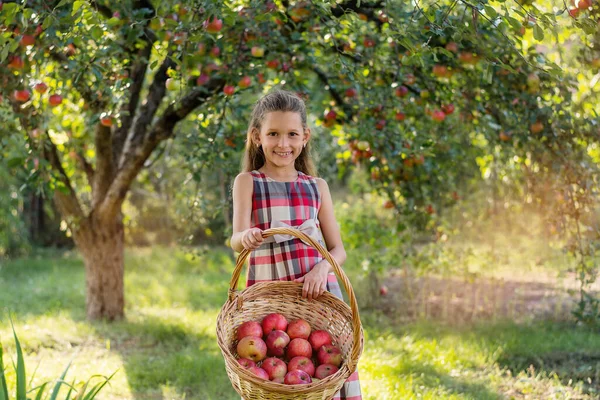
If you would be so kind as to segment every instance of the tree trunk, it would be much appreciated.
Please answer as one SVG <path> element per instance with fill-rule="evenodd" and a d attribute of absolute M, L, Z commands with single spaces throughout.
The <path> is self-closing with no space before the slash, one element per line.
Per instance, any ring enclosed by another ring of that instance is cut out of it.
<path fill-rule="evenodd" d="M 94 213 L 84 222 L 76 236 L 76 243 L 84 259 L 86 274 L 86 307 L 88 319 L 95 320 L 100 319 L 115 320 L 124 318 L 124 232 L 121 212 L 114 221 L 106 222 L 94 217 Z"/>

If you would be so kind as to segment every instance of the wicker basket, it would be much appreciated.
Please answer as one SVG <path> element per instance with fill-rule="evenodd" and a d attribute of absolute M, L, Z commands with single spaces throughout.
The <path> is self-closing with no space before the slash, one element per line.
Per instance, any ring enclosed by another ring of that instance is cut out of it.
<path fill-rule="evenodd" d="M 244 249 L 239 255 L 230 283 L 229 295 L 218 316 L 216 333 L 218 344 L 225 360 L 226 371 L 235 390 L 246 400 L 324 400 L 331 399 L 341 388 L 346 380 L 356 369 L 363 347 L 363 333 L 354 292 L 347 277 L 335 260 L 324 247 L 305 234 L 294 228 L 274 228 L 263 231 L 264 238 L 278 234 L 290 234 L 312 245 L 331 264 L 347 293 L 350 306 L 327 291 L 316 299 L 310 300 L 302 297 L 302 283 L 283 281 L 263 282 L 257 283 L 239 292 L 236 289 L 241 271 L 251 250 Z M 260 321 L 265 315 L 276 312 L 280 313 L 289 319 L 303 318 L 315 329 L 327 329 L 332 337 L 333 343 L 341 349 L 343 361 L 338 372 L 316 383 L 300 385 L 286 385 L 264 380 L 243 368 L 238 362 L 235 343 L 237 328 L 244 322 L 250 320 Z"/>

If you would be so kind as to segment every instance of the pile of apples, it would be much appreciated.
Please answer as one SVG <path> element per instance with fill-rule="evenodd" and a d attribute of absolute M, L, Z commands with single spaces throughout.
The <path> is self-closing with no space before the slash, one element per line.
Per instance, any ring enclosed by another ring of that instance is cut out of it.
<path fill-rule="evenodd" d="M 331 335 L 325 330 L 313 330 L 309 323 L 302 319 L 296 319 L 289 322 L 284 316 L 278 313 L 271 313 L 263 318 L 261 322 L 253 321 L 246 321 L 239 326 L 237 332 L 237 351 L 239 364 L 246 369 L 263 379 L 282 384 L 292 385 L 314 383 L 331 375 L 338 371 L 343 360 L 341 350 L 332 344 Z"/>

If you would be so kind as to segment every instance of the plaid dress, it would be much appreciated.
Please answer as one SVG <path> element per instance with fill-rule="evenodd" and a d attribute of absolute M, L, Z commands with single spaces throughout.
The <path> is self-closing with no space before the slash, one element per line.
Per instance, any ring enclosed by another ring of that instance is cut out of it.
<path fill-rule="evenodd" d="M 299 171 L 297 180 L 292 182 L 284 182 L 276 181 L 261 172 L 255 170 L 250 173 L 253 177 L 253 188 L 251 226 L 264 230 L 270 228 L 272 221 L 280 221 L 296 228 L 311 218 L 319 228 L 318 214 L 321 203 L 321 198 L 316 179 Z M 251 253 L 246 284 L 250 286 L 256 282 L 277 280 L 290 281 L 303 276 L 310 271 L 313 266 L 320 262 L 323 258 L 317 250 L 295 237 L 289 240 L 278 243 L 274 242 L 264 243 Z M 362 400 L 358 373 L 354 372 L 333 399 Z M 343 299 L 339 284 L 334 273 L 330 273 L 328 277 L 327 290 L 339 298 Z M 320 229 L 316 239 L 326 248 Z"/>

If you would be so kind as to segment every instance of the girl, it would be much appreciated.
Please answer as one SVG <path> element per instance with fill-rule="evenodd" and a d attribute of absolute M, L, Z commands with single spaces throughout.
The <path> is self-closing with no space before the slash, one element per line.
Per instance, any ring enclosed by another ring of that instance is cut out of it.
<path fill-rule="evenodd" d="M 317 250 L 294 237 L 279 234 L 263 240 L 262 231 L 272 227 L 289 226 L 296 227 L 322 244 L 341 266 L 345 260 L 346 256 L 338 225 L 335 219 L 332 201 L 327 183 L 322 179 L 315 177 L 316 173 L 310 154 L 309 140 L 311 132 L 308 126 L 304 101 L 292 92 L 277 90 L 266 95 L 257 102 L 254 108 L 248 130 L 242 173 L 236 177 L 233 187 L 233 233 L 230 246 L 238 253 L 245 248 L 255 250 L 251 253 L 247 281 L 247 287 L 259 281 L 290 280 L 303 283 L 302 296 L 310 299 L 317 298 L 326 290 L 342 299 L 342 294 L 332 267 Z M 334 399 L 362 400 L 357 371 L 350 376 Z"/>

